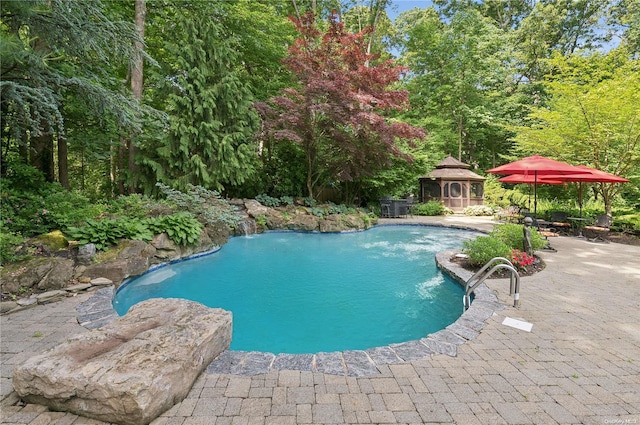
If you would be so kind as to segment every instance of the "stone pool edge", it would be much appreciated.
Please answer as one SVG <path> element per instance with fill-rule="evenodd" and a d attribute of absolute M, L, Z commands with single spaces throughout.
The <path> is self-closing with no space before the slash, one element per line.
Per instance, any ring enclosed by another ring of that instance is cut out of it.
<path fill-rule="evenodd" d="M 280 354 L 226 350 L 206 368 L 206 373 L 215 374 L 256 375 L 265 374 L 272 370 L 285 370 L 306 371 L 356 377 L 373 376 L 381 374 L 378 366 L 408 362 L 440 354 L 457 357 L 457 347 L 476 338 L 487 324 L 487 320 L 496 312 L 504 308 L 494 293 L 484 283 L 474 291 L 475 297 L 470 308 L 466 311 L 453 323 L 441 330 L 416 340 L 363 350 L 350 350 L 339 352 L 322 352 L 314 354 Z M 76 308 L 79 314 L 77 320 L 80 325 L 88 329 L 94 329 L 105 325 L 118 317 L 112 305 L 112 300 L 115 293 L 114 286 L 97 290 L 93 296 Z M 472 274 L 449 260 L 457 251 L 450 251 L 437 252 L 435 259 L 437 266 L 463 286 Z"/>

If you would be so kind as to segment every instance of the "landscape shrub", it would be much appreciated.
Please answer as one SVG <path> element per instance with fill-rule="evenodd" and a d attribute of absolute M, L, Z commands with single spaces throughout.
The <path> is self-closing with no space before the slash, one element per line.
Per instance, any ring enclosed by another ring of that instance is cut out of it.
<path fill-rule="evenodd" d="M 267 218 L 265 215 L 261 214 L 262 215 L 258 215 L 255 219 L 257 227 L 261 229 L 265 229 L 267 225 Z"/>
<path fill-rule="evenodd" d="M 516 268 L 521 269 L 525 269 L 535 263 L 535 257 L 528 254 L 518 249 L 513 249 L 509 257 L 512 263 Z"/>
<path fill-rule="evenodd" d="M 371 226 L 377 219 L 378 215 L 372 212 L 368 212 L 368 213 L 363 212 L 359 215 L 362 219 L 364 224 L 367 228 Z"/>
<path fill-rule="evenodd" d="M 449 214 L 451 210 L 445 207 L 441 202 L 437 201 L 430 201 L 426 203 L 420 203 L 413 206 L 413 214 L 423 216 L 437 216 Z"/>
<path fill-rule="evenodd" d="M 259 202 L 263 205 L 268 207 L 273 208 L 277 207 L 281 205 L 281 199 L 279 198 L 272 197 L 266 194 L 260 194 L 255 197 L 255 200 Z"/>
<path fill-rule="evenodd" d="M 612 227 L 612 231 L 622 232 L 626 233 L 640 236 L 640 214 L 628 214 L 626 215 L 618 216 L 614 216 Z"/>
<path fill-rule="evenodd" d="M 484 204 L 489 205 L 505 208 L 510 205 L 509 194 L 509 190 L 504 188 L 502 184 L 498 181 L 498 177 L 494 175 L 488 174 L 484 184 Z"/>
<path fill-rule="evenodd" d="M 284 205 L 290 206 L 294 204 L 294 198 L 290 196 L 281 196 L 280 199 L 281 204 Z"/>
<path fill-rule="evenodd" d="M 172 202 L 183 210 L 191 213 L 202 223 L 214 227 L 219 224 L 223 224 L 235 229 L 242 218 L 238 213 L 236 208 L 223 199 L 217 191 L 211 191 L 200 186 L 188 185 L 188 192 L 183 192 L 173 189 L 166 185 L 161 183 L 155 184 L 166 197 L 168 201 Z"/>
<path fill-rule="evenodd" d="M 107 210 L 106 204 L 92 202 L 84 195 L 76 191 L 69 191 L 56 184 L 52 185 L 55 189 L 45 196 L 45 207 L 48 211 L 49 221 L 54 226 L 47 231 L 56 230 L 63 230 L 70 226 L 78 225 L 88 220 L 99 216 Z"/>
<path fill-rule="evenodd" d="M 84 225 L 76 227 L 69 227 L 65 232 L 68 236 L 82 245 L 91 243 L 95 244 L 97 250 L 107 250 L 109 247 L 118 243 L 120 239 L 125 239 L 149 241 L 153 238 L 153 234 L 145 221 L 138 219 L 121 218 L 119 219 L 88 220 Z"/>
<path fill-rule="evenodd" d="M 106 250 L 111 246 L 115 245 L 122 239 L 139 240 L 147 242 L 152 240 L 155 234 L 166 233 L 173 242 L 179 245 L 185 246 L 194 244 L 198 242 L 203 226 L 190 212 L 180 212 L 170 215 L 142 219 L 125 217 L 112 219 L 94 220 L 88 220 L 84 225 L 76 227 L 69 227 L 65 233 L 82 245 L 90 243 L 95 244 L 97 250 Z"/>
<path fill-rule="evenodd" d="M 105 208 L 102 204 L 90 202 L 88 198 L 78 192 L 66 190 L 57 183 L 51 183 L 45 182 L 42 173 L 29 166 L 22 164 L 12 164 L 11 168 L 7 169 L 7 177 L 2 177 L 2 189 L 0 193 L 0 217 L 2 217 L 2 225 L 6 232 L 22 235 L 24 237 L 30 237 L 56 230 L 63 230 L 69 226 L 77 225 L 104 212 Z"/>
<path fill-rule="evenodd" d="M 463 252 L 469 255 L 470 263 L 475 266 L 482 266 L 495 257 L 504 257 L 528 265 L 531 259 L 528 255 L 524 256 L 520 254 L 524 247 L 524 241 L 523 226 L 516 224 L 503 224 L 495 227 L 493 231 L 486 236 L 481 236 L 469 241 L 465 241 Z M 531 244 L 534 251 L 541 249 L 546 245 L 546 240 L 534 229 L 531 230 Z"/>
<path fill-rule="evenodd" d="M 463 245 L 463 252 L 469 256 L 469 262 L 475 266 L 482 266 L 495 257 L 501 257 L 510 258 L 511 248 L 502 241 L 494 237 L 488 236 L 480 236 L 471 240 L 465 241 Z"/>
<path fill-rule="evenodd" d="M 303 202 L 306 207 L 314 207 L 317 205 L 317 201 L 312 197 L 305 197 L 304 199 L 303 197 Z"/>
<path fill-rule="evenodd" d="M 42 195 L 26 192 L 20 192 L 9 189 L 10 190 L 3 190 L 2 197 L 0 204 L 0 212 L 3 227 L 7 232 L 19 234 L 28 237 L 46 233 L 53 229 L 55 225 L 45 205 L 44 198 Z"/>
<path fill-rule="evenodd" d="M 170 215 L 153 218 L 147 220 L 147 224 L 153 234 L 166 233 L 171 240 L 178 245 L 185 246 L 196 244 L 199 240 L 203 227 L 201 223 L 191 214 L 187 212 L 183 212 Z"/>
<path fill-rule="evenodd" d="M 357 213 L 357 209 L 354 208 L 344 204 L 335 204 L 331 202 L 328 202 L 327 205 L 329 206 L 328 211 L 329 214 L 353 214 Z"/>
<path fill-rule="evenodd" d="M 323 209 L 325 208 L 317 207 L 312 207 L 308 209 L 308 211 L 309 213 L 318 217 L 323 217 L 327 214 L 327 210 Z"/>
<path fill-rule="evenodd" d="M 487 205 L 478 205 L 472 206 L 467 207 L 463 210 L 463 214 L 469 216 L 492 216 L 495 212 L 493 208 Z"/>
<path fill-rule="evenodd" d="M 0 265 L 3 264 L 20 261 L 26 258 L 28 256 L 20 248 L 25 242 L 24 238 L 14 233 L 6 233 L 0 231 Z"/>
<path fill-rule="evenodd" d="M 495 227 L 492 232 L 489 233 L 489 236 L 499 240 L 512 249 L 516 249 L 523 250 L 524 239 L 523 226 L 518 224 L 502 224 Z M 532 228 L 531 235 L 531 244 L 534 251 L 541 249 L 546 245 L 546 241 L 536 230 Z"/>
<path fill-rule="evenodd" d="M 162 215 L 169 215 L 176 211 L 175 205 L 171 205 L 167 200 L 156 200 L 140 194 L 131 194 L 126 196 L 122 195 L 111 201 L 108 206 L 107 211 L 110 215 L 144 219 L 150 217 Z"/>

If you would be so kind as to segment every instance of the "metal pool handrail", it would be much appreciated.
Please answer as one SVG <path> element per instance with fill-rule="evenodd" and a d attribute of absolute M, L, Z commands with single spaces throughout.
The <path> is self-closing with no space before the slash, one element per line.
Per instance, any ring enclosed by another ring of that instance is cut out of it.
<path fill-rule="evenodd" d="M 507 259 L 503 257 L 494 257 L 488 262 L 469 279 L 467 280 L 465 288 L 465 293 L 463 300 L 465 311 L 469 308 L 471 303 L 470 294 L 482 283 L 498 269 L 506 269 L 510 271 L 510 295 L 514 295 L 514 307 L 519 307 L 519 299 L 520 277 L 517 271 L 511 262 Z M 487 272 L 487 269 L 496 262 L 502 262 L 494 266 Z"/>

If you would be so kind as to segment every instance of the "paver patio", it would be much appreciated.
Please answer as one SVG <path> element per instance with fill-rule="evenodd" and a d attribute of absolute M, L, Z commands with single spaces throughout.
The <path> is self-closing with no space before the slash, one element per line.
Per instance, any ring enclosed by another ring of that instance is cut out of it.
<path fill-rule="evenodd" d="M 380 374 L 372 377 L 350 377 L 300 371 L 276 371 L 254 376 L 224 375 L 205 373 L 199 378 L 186 399 L 155 420 L 152 424 L 263 425 L 316 424 L 406 424 L 455 423 L 463 425 L 510 424 L 640 424 L 640 247 L 615 244 L 599 244 L 568 237 L 552 239 L 556 253 L 540 252 L 548 267 L 536 275 L 521 279 L 521 308 L 513 309 L 507 280 L 490 280 L 487 286 L 496 291 L 505 308 L 494 315 L 477 338 L 459 347 L 457 357 L 442 355 L 380 367 Z M 86 330 L 77 324 L 75 307 L 91 295 L 85 295 L 0 317 L 1 354 L 0 409 L 1 422 L 9 424 L 98 424 L 102 423 L 67 413 L 51 412 L 39 405 L 21 405 L 10 384 L 13 367 L 31 356 L 57 344 L 66 337 Z M 443 218 L 421 218 L 383 221 L 395 223 L 421 222 L 490 229 L 493 223 L 483 218 L 454 216 Z M 532 332 L 527 332 L 502 325 L 504 317 L 518 318 L 533 324 Z"/>

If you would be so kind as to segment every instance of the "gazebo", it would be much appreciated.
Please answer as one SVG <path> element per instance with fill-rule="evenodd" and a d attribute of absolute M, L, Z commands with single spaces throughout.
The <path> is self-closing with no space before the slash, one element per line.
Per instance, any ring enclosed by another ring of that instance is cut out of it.
<path fill-rule="evenodd" d="M 436 165 L 436 168 L 426 176 L 419 178 L 420 188 L 420 198 L 421 202 L 426 202 L 435 200 L 440 201 L 447 207 L 455 211 L 459 211 L 468 206 L 479 205 L 483 205 L 484 185 L 485 178 L 471 171 L 469 165 L 449 156 Z"/>

